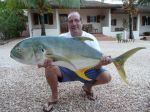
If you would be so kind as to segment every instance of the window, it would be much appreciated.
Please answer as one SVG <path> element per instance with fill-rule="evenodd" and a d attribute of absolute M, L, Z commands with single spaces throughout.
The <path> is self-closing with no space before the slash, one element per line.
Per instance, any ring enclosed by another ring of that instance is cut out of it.
<path fill-rule="evenodd" d="M 49 14 L 48 15 L 48 24 L 52 25 L 53 23 L 53 14 L 51 13 Z"/>
<path fill-rule="evenodd" d="M 148 25 L 150 25 L 150 16 L 142 16 L 142 24 L 143 26 Z"/>
<path fill-rule="evenodd" d="M 44 14 L 44 23 L 47 24 L 48 24 L 48 14 Z"/>
<path fill-rule="evenodd" d="M 134 31 L 137 30 L 137 17 L 133 17 L 133 29 Z"/>
<path fill-rule="evenodd" d="M 53 14 L 51 13 L 47 13 L 49 14 L 44 14 L 44 24 L 46 24 L 53 25 Z M 41 23 L 41 19 L 42 19 L 40 15 L 41 14 L 35 13 L 32 14 L 33 16 L 32 15 L 33 19 L 33 24 L 36 25 L 42 24 Z"/>
<path fill-rule="evenodd" d="M 34 13 L 33 16 L 33 23 L 34 25 L 38 25 L 39 23 L 39 15 L 36 13 Z"/>
<path fill-rule="evenodd" d="M 114 26 L 118 25 L 117 24 L 117 20 L 116 19 L 112 19 L 111 21 L 111 25 Z"/>
<path fill-rule="evenodd" d="M 97 16 L 87 16 L 87 21 L 88 23 L 93 22 L 97 22 Z"/>
<path fill-rule="evenodd" d="M 97 23 L 100 23 L 101 16 L 99 15 L 97 15 Z"/>
<path fill-rule="evenodd" d="M 150 25 L 150 15 L 148 18 L 148 25 Z"/>
<path fill-rule="evenodd" d="M 105 15 L 99 15 L 95 16 L 87 16 L 87 23 L 94 22 L 100 23 L 101 20 L 105 19 Z"/>

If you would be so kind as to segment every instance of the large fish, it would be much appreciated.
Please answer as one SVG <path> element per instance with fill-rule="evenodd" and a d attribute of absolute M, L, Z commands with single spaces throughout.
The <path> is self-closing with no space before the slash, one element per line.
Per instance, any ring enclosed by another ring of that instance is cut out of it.
<path fill-rule="evenodd" d="M 97 62 L 102 59 L 103 55 L 104 54 L 100 52 L 84 43 L 84 41 L 93 41 L 92 39 L 85 37 L 68 38 L 49 36 L 44 36 L 42 37 L 38 37 L 28 38 L 23 40 L 15 45 L 11 51 L 10 56 L 11 58 L 24 64 L 35 65 L 44 63 L 45 58 L 46 59 L 49 59 L 55 62 L 56 61 L 63 61 L 67 62 L 73 66 L 75 67 L 73 63 L 72 64 L 72 60 L 76 60 L 81 59 L 88 58 L 97 60 Z M 133 49 L 115 58 L 113 58 L 113 62 L 117 69 L 122 79 L 126 82 L 127 82 L 126 78 L 126 74 L 124 68 L 124 64 L 125 62 L 128 58 L 129 57 L 136 52 L 141 49 L 144 49 L 144 47 L 138 47 Z M 86 80 L 92 80 L 84 75 L 85 70 L 87 70 L 90 66 L 88 65 L 89 67 L 86 67 L 82 69 L 74 71 L 76 72 L 78 76 Z"/>

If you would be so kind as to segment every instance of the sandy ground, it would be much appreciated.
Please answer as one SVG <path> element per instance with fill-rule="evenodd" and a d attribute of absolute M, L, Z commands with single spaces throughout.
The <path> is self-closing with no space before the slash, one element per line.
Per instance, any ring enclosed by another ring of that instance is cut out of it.
<path fill-rule="evenodd" d="M 146 49 L 139 51 L 130 58 L 129 58 L 125 64 L 125 70 L 127 74 L 129 83 L 128 85 L 123 82 L 120 78 L 116 70 L 115 65 L 111 64 L 105 67 L 110 71 L 112 76 L 112 80 L 109 84 L 105 85 L 97 86 L 93 88 L 94 91 L 97 96 L 97 100 L 93 101 L 89 101 L 84 95 L 83 91 L 81 89 L 82 83 L 78 82 L 61 83 L 59 84 L 60 102 L 54 106 L 53 112 L 150 112 L 150 41 L 136 41 L 133 43 L 118 43 L 115 41 L 101 41 L 100 45 L 105 54 L 115 57 L 130 49 L 137 47 L 146 47 Z M 0 112 L 42 112 L 43 105 L 48 99 L 51 93 L 45 79 L 44 74 L 44 69 L 39 69 L 35 66 L 30 66 L 21 64 L 11 59 L 9 56 L 10 49 L 21 40 L 16 40 L 4 45 L 0 46 L 0 77 L 1 75 L 0 82 Z"/>

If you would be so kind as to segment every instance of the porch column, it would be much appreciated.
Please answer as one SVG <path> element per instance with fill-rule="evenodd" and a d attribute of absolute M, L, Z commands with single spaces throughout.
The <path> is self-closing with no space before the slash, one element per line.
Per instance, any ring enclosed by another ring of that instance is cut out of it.
<path fill-rule="evenodd" d="M 108 25 L 110 29 L 111 32 L 111 9 L 109 9 L 108 12 L 108 23 L 109 21 Z"/>
<path fill-rule="evenodd" d="M 140 39 L 140 14 L 138 14 L 137 19 L 137 31 Z"/>
<path fill-rule="evenodd" d="M 28 24 L 30 37 L 33 36 L 32 21 L 31 14 L 31 12 L 29 10 L 27 14 L 28 16 Z"/>
<path fill-rule="evenodd" d="M 102 31 L 104 35 L 108 35 L 111 36 L 111 9 L 108 9 L 106 13 L 107 13 L 107 14 L 106 18 L 107 16 L 106 21 L 109 23 L 107 25 L 103 27 L 103 31 Z"/>
<path fill-rule="evenodd" d="M 58 34 L 59 32 L 58 36 L 60 33 L 60 25 L 59 16 L 59 12 L 57 8 L 56 10 L 56 25 L 57 29 L 56 27 Z"/>

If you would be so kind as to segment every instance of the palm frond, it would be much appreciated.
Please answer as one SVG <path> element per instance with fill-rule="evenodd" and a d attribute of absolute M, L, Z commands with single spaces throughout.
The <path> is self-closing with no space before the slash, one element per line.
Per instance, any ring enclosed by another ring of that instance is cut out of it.
<path fill-rule="evenodd" d="M 150 0 L 138 0 L 138 5 L 141 6 L 150 6 Z"/>

